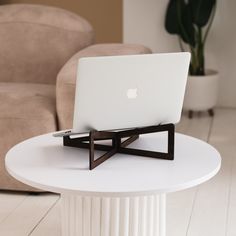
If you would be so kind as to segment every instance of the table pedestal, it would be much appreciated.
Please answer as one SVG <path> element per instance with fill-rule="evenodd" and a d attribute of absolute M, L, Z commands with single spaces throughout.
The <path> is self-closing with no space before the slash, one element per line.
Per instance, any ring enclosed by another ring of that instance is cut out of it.
<path fill-rule="evenodd" d="M 165 194 L 157 195 L 152 195 L 137 197 L 94 197 L 74 195 L 67 195 L 61 194 L 62 202 L 62 236 L 166 236 L 165 227 L 166 198 Z"/>

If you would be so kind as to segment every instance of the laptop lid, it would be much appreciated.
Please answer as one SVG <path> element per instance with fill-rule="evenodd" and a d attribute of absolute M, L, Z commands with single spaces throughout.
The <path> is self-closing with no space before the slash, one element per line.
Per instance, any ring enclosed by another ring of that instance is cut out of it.
<path fill-rule="evenodd" d="M 149 54 L 139 55 L 116 56 L 94 57 L 83 58 L 79 59 L 76 87 L 73 126 L 73 132 L 80 133 L 89 131 L 93 129 L 100 130 L 108 130 L 141 127 L 160 124 L 174 123 L 178 123 L 180 120 L 189 66 L 190 60 L 190 53 L 185 52 L 183 53 Z"/>

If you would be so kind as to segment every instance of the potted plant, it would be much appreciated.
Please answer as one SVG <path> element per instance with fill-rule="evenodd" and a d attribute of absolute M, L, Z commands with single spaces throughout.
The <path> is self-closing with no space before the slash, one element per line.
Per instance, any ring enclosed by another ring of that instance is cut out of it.
<path fill-rule="evenodd" d="M 216 0 L 170 0 L 168 4 L 165 21 L 165 27 L 168 33 L 178 35 L 179 43 L 181 50 L 185 51 L 186 46 L 191 53 L 191 60 L 189 72 L 189 76 L 186 89 L 184 104 L 184 109 L 189 110 L 189 116 L 191 119 L 193 115 L 193 111 L 198 111 L 207 110 L 212 117 L 214 114 L 213 108 L 216 104 L 218 96 L 218 90 L 219 76 L 217 71 L 211 70 L 205 68 L 205 47 L 207 38 L 215 15 L 216 7 Z"/>

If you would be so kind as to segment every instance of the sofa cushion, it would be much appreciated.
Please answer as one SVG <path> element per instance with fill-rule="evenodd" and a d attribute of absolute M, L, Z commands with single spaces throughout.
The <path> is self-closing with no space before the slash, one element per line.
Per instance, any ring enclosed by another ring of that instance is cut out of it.
<path fill-rule="evenodd" d="M 83 18 L 75 14 L 65 10 L 48 6 L 29 4 L 8 4 L 0 6 L 0 66 L 0 82 L 21 82 L 40 83 L 55 84 L 58 72 L 71 56 L 80 50 L 91 44 L 94 40 L 94 33 L 91 25 Z"/>
<path fill-rule="evenodd" d="M 26 83 L 6 83 L 0 82 L 0 131 L 1 135 L 0 150 L 0 183 L 1 189 L 9 189 L 9 185 L 13 190 L 22 189 L 22 185 L 7 174 L 4 165 L 5 154 L 12 146 L 28 138 L 45 133 L 51 132 L 56 130 L 56 122 L 55 99 L 55 86 L 53 85 L 36 84 Z M 28 189 L 25 186 L 24 189 Z"/>

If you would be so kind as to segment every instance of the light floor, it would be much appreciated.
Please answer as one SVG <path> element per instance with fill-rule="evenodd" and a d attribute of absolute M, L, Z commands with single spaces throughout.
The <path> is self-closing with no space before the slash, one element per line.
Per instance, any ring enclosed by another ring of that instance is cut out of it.
<path fill-rule="evenodd" d="M 203 114 L 195 117 L 194 119 L 190 120 L 184 116 L 177 128 L 178 132 L 194 136 L 207 141 L 218 149 L 222 155 L 222 168 L 218 175 L 206 183 L 194 188 L 185 191 L 169 194 L 167 198 L 167 236 L 236 236 L 236 109 L 217 109 L 215 118 L 211 118 Z M 60 215 L 59 196 L 52 194 L 45 194 L 37 196 L 26 194 L 16 194 L 0 192 L 0 236 L 24 236 L 28 235 L 35 236 L 60 236 Z"/>

